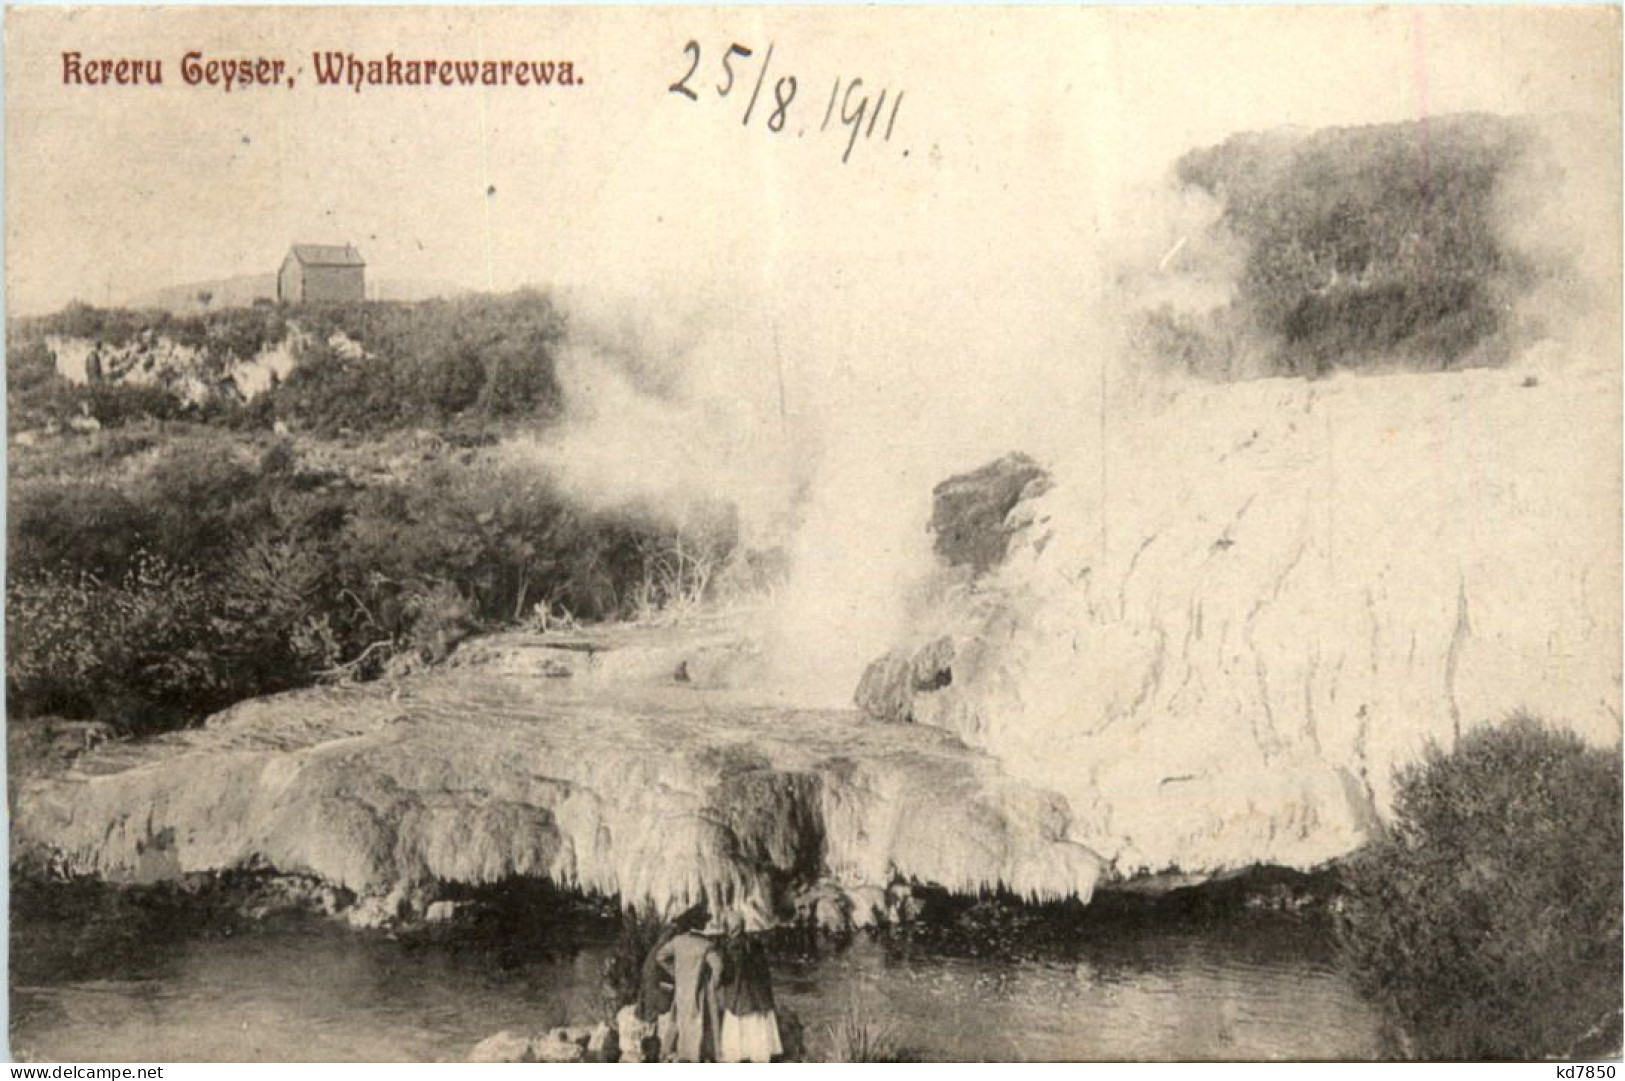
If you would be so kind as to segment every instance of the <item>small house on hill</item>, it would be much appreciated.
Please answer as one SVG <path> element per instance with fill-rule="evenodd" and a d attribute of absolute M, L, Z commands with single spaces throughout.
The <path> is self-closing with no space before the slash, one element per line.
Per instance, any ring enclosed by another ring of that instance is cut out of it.
<path fill-rule="evenodd" d="M 356 302 L 365 299 L 365 262 L 358 250 L 351 245 L 317 245 L 295 244 L 290 248 L 277 276 L 277 300 L 283 304 Z"/>

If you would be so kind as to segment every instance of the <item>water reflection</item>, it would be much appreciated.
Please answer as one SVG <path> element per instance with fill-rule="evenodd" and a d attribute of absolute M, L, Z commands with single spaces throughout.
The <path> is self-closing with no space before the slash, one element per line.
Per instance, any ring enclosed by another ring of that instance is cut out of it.
<path fill-rule="evenodd" d="M 855 995 L 892 1022 L 896 1041 L 933 1059 L 1114 1060 L 1170 1059 L 1371 1058 L 1379 1053 L 1377 1019 L 1337 972 L 1322 934 L 1289 921 L 1241 921 L 1189 930 L 1122 928 L 1090 936 L 1056 956 L 1003 963 L 984 958 L 946 958 L 926 953 L 859 947 L 837 956 L 787 963 L 784 996 L 819 1033 Z"/>
<path fill-rule="evenodd" d="M 100 918 L 17 912 L 12 927 L 12 1048 L 18 1059 L 83 1061 L 288 1060 L 460 1060 L 477 1041 L 503 1028 L 530 1031 L 593 1018 L 603 1012 L 600 974 L 613 942 L 613 925 L 602 921 L 558 925 L 508 920 L 450 934 L 391 939 L 308 919 L 259 927 L 213 926 L 128 907 Z M 827 1044 L 826 1028 L 856 999 L 889 1026 L 896 1043 L 927 1059 L 1167 1059 L 1370 1058 L 1380 1053 L 1377 1019 L 1335 971 L 1324 932 L 1288 920 L 1250 919 L 1187 928 L 1121 927 L 1100 929 L 1018 959 L 949 954 L 934 944 L 856 939 L 843 949 L 785 941 L 774 948 L 778 994 L 802 1017 L 812 1052 Z"/>

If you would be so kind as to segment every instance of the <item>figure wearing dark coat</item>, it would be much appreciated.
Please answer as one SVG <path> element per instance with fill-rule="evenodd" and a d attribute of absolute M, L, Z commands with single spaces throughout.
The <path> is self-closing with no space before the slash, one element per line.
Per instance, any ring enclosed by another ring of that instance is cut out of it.
<path fill-rule="evenodd" d="M 765 950 L 758 940 L 748 935 L 736 924 L 721 945 L 723 968 L 717 994 L 720 1016 L 718 1055 L 721 1062 L 769 1062 L 781 1056 L 784 1050 L 778 1026 L 769 965 Z"/>
<path fill-rule="evenodd" d="M 776 1010 L 771 981 L 771 972 L 765 950 L 759 941 L 745 934 L 729 936 L 723 948 L 724 965 L 719 994 L 719 1008 L 741 1016 L 769 1012 Z"/>
<path fill-rule="evenodd" d="M 638 1018 L 647 1023 L 653 1023 L 673 1008 L 675 982 L 671 971 L 660 963 L 660 951 L 681 931 L 677 925 L 672 924 L 663 929 L 655 944 L 646 957 L 641 971 L 639 992 L 636 1007 Z"/>

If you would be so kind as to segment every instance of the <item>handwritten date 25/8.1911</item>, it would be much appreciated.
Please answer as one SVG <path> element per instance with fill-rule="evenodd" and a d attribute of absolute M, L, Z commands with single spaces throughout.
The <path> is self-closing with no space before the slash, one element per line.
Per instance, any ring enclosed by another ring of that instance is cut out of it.
<path fill-rule="evenodd" d="M 825 132 L 836 118 L 846 130 L 846 144 L 840 161 L 847 163 L 860 137 L 868 141 L 880 130 L 879 141 L 890 143 L 905 92 L 899 90 L 893 95 L 884 87 L 874 99 L 864 90 L 862 78 L 846 80 L 837 75 L 832 86 L 817 132 Z M 765 115 L 766 128 L 775 134 L 787 130 L 795 106 L 800 81 L 792 74 L 784 74 L 768 85 L 775 47 L 771 42 L 759 62 L 741 123 L 748 127 L 754 117 Z M 718 98 L 727 98 L 739 84 L 749 79 L 749 69 L 755 62 L 756 50 L 738 43 L 729 44 L 720 61 L 720 81 L 707 87 L 707 78 L 701 74 L 702 51 L 698 41 L 689 40 L 682 51 L 691 59 L 686 73 L 669 87 L 669 92 L 696 101 L 713 89 Z M 794 129 L 798 136 L 805 135 L 808 129 L 798 123 Z M 765 86 L 772 100 L 762 99 Z M 887 95 L 891 95 L 889 116 L 887 112 Z M 884 129 L 878 128 L 885 114 Z"/>

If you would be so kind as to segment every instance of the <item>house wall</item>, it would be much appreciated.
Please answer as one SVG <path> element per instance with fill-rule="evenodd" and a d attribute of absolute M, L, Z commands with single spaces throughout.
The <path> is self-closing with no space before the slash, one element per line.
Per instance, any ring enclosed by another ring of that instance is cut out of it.
<path fill-rule="evenodd" d="M 303 268 L 302 301 L 306 303 L 323 303 L 364 301 L 364 267 L 340 267 L 308 266 Z"/>
<path fill-rule="evenodd" d="M 297 304 L 303 299 L 302 283 L 300 273 L 300 265 L 295 257 L 290 254 L 285 259 L 278 273 L 277 284 L 277 299 L 280 303 Z"/>

